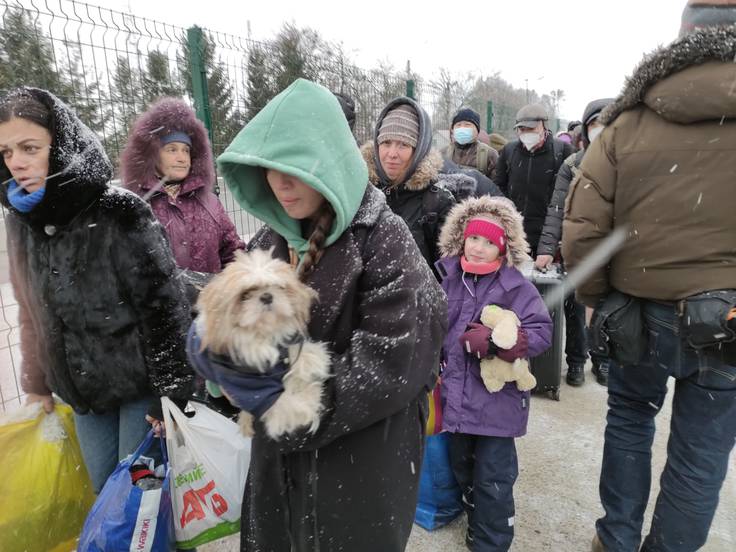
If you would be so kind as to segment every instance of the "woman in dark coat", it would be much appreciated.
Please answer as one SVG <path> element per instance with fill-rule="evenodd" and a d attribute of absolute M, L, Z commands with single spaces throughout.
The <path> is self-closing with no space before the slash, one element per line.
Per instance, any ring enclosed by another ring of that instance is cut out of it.
<path fill-rule="evenodd" d="M 442 173 L 443 161 L 440 153 L 432 148 L 432 133 L 430 117 L 416 101 L 407 97 L 400 97 L 390 101 L 377 118 L 373 141 L 363 145 L 361 150 L 369 171 L 369 181 L 385 194 L 389 207 L 405 221 L 419 249 L 429 266 L 434 270 L 434 263 L 440 258 L 437 246 L 440 230 L 447 214 L 456 202 L 453 192 L 458 192 L 462 196 L 474 193 L 476 187 L 468 176 L 456 174 L 452 178 Z M 461 188 L 469 187 L 468 192 L 461 192 Z"/>
<path fill-rule="evenodd" d="M 316 432 L 298 431 L 276 440 L 269 439 L 257 421 L 242 520 L 241 550 L 271 552 L 311 551 L 396 552 L 404 550 L 410 534 L 415 509 L 427 411 L 426 392 L 435 382 L 441 343 L 446 327 L 447 303 L 404 222 L 387 207 L 385 196 L 369 183 L 366 168 L 336 99 L 327 89 L 301 78 L 276 97 L 242 130 L 218 161 L 222 174 L 240 204 L 267 224 L 248 246 L 273 250 L 273 256 L 296 262 L 299 277 L 319 293 L 319 301 L 312 308 L 308 337 L 326 343 L 331 358 L 330 377 L 325 384 L 324 412 Z M 233 398 L 248 391 L 238 387 L 223 390 Z M 198 357 L 196 362 L 208 362 L 207 353 Z"/>
<path fill-rule="evenodd" d="M 224 265 L 233 260 L 235 251 L 245 247 L 213 189 L 215 178 L 211 149 L 206 130 L 193 111 L 182 99 L 164 98 L 154 104 L 136 120 L 121 156 L 121 174 L 124 187 L 144 197 L 150 203 L 154 213 L 165 229 L 178 266 L 195 272 L 218 273 Z"/>
<path fill-rule="evenodd" d="M 80 446 L 95 489 L 99 491 L 120 458 L 128 455 L 140 442 L 148 429 L 144 417 L 155 396 L 187 397 L 193 377 L 184 348 L 189 313 L 182 285 L 175 276 L 175 264 L 162 229 L 146 203 L 130 192 L 109 186 L 113 169 L 97 137 L 58 98 L 41 89 L 21 88 L 9 93 L 0 103 L 0 201 L 8 210 L 6 224 L 13 290 L 19 306 L 20 337 L 23 360 L 21 384 L 30 402 L 41 401 L 47 411 L 53 410 L 52 392 L 73 407 Z"/>

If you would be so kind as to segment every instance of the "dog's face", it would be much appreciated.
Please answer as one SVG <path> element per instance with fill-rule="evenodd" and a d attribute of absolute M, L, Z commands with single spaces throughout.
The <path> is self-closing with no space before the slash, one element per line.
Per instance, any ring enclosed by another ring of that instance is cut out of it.
<path fill-rule="evenodd" d="M 316 292 L 298 280 L 296 273 L 286 262 L 272 258 L 270 252 L 256 250 L 247 254 L 238 252 L 236 259 L 211 281 L 200 294 L 197 304 L 204 321 L 203 345 L 218 353 L 226 352 L 236 334 L 242 337 L 247 334 L 255 339 L 262 337 L 272 337 L 279 341 L 279 336 L 285 337 L 298 332 L 305 332 L 311 305 L 317 296 Z"/>

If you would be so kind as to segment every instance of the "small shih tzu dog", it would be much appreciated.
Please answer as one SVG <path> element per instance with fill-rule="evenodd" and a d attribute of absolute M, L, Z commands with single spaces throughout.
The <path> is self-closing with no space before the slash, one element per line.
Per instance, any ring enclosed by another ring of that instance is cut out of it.
<path fill-rule="evenodd" d="M 197 323 L 203 351 L 205 347 L 214 353 L 229 356 L 238 372 L 264 374 L 281 361 L 289 368 L 283 379 L 284 391 L 262 417 L 268 436 L 274 439 L 306 426 L 312 433 L 318 428 L 323 407 L 322 403 L 323 383 L 329 376 L 330 360 L 325 344 L 309 341 L 306 336 L 311 304 L 317 297 L 317 293 L 298 279 L 295 271 L 286 262 L 273 258 L 270 251 L 255 250 L 249 253 L 238 252 L 236 258 L 203 289 L 197 301 L 198 314 Z M 253 435 L 253 416 L 243 410 L 239 418 L 241 430 L 247 436 Z"/>

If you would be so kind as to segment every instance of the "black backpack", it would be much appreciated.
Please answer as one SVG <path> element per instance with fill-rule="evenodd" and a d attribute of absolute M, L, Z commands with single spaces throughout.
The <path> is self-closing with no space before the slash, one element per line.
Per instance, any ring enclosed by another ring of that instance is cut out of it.
<path fill-rule="evenodd" d="M 436 243 L 437 227 L 439 223 L 440 199 L 440 194 L 441 190 L 445 190 L 452 194 L 446 187 L 439 183 L 435 183 L 430 185 L 424 192 L 422 196 L 422 216 L 419 221 L 423 230 L 425 241 L 429 249 L 430 255 L 433 260 L 439 259 L 438 243 Z M 431 267 L 433 271 L 435 267 Z"/>

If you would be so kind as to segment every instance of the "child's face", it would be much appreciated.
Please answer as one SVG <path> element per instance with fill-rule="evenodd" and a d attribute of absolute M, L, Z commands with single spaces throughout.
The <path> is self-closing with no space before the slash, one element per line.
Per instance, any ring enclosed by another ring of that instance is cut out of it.
<path fill-rule="evenodd" d="M 464 246 L 464 255 L 467 260 L 474 263 L 489 263 L 495 261 L 499 256 L 499 250 L 497 246 L 484 237 L 477 235 L 471 235 L 466 238 Z"/>

